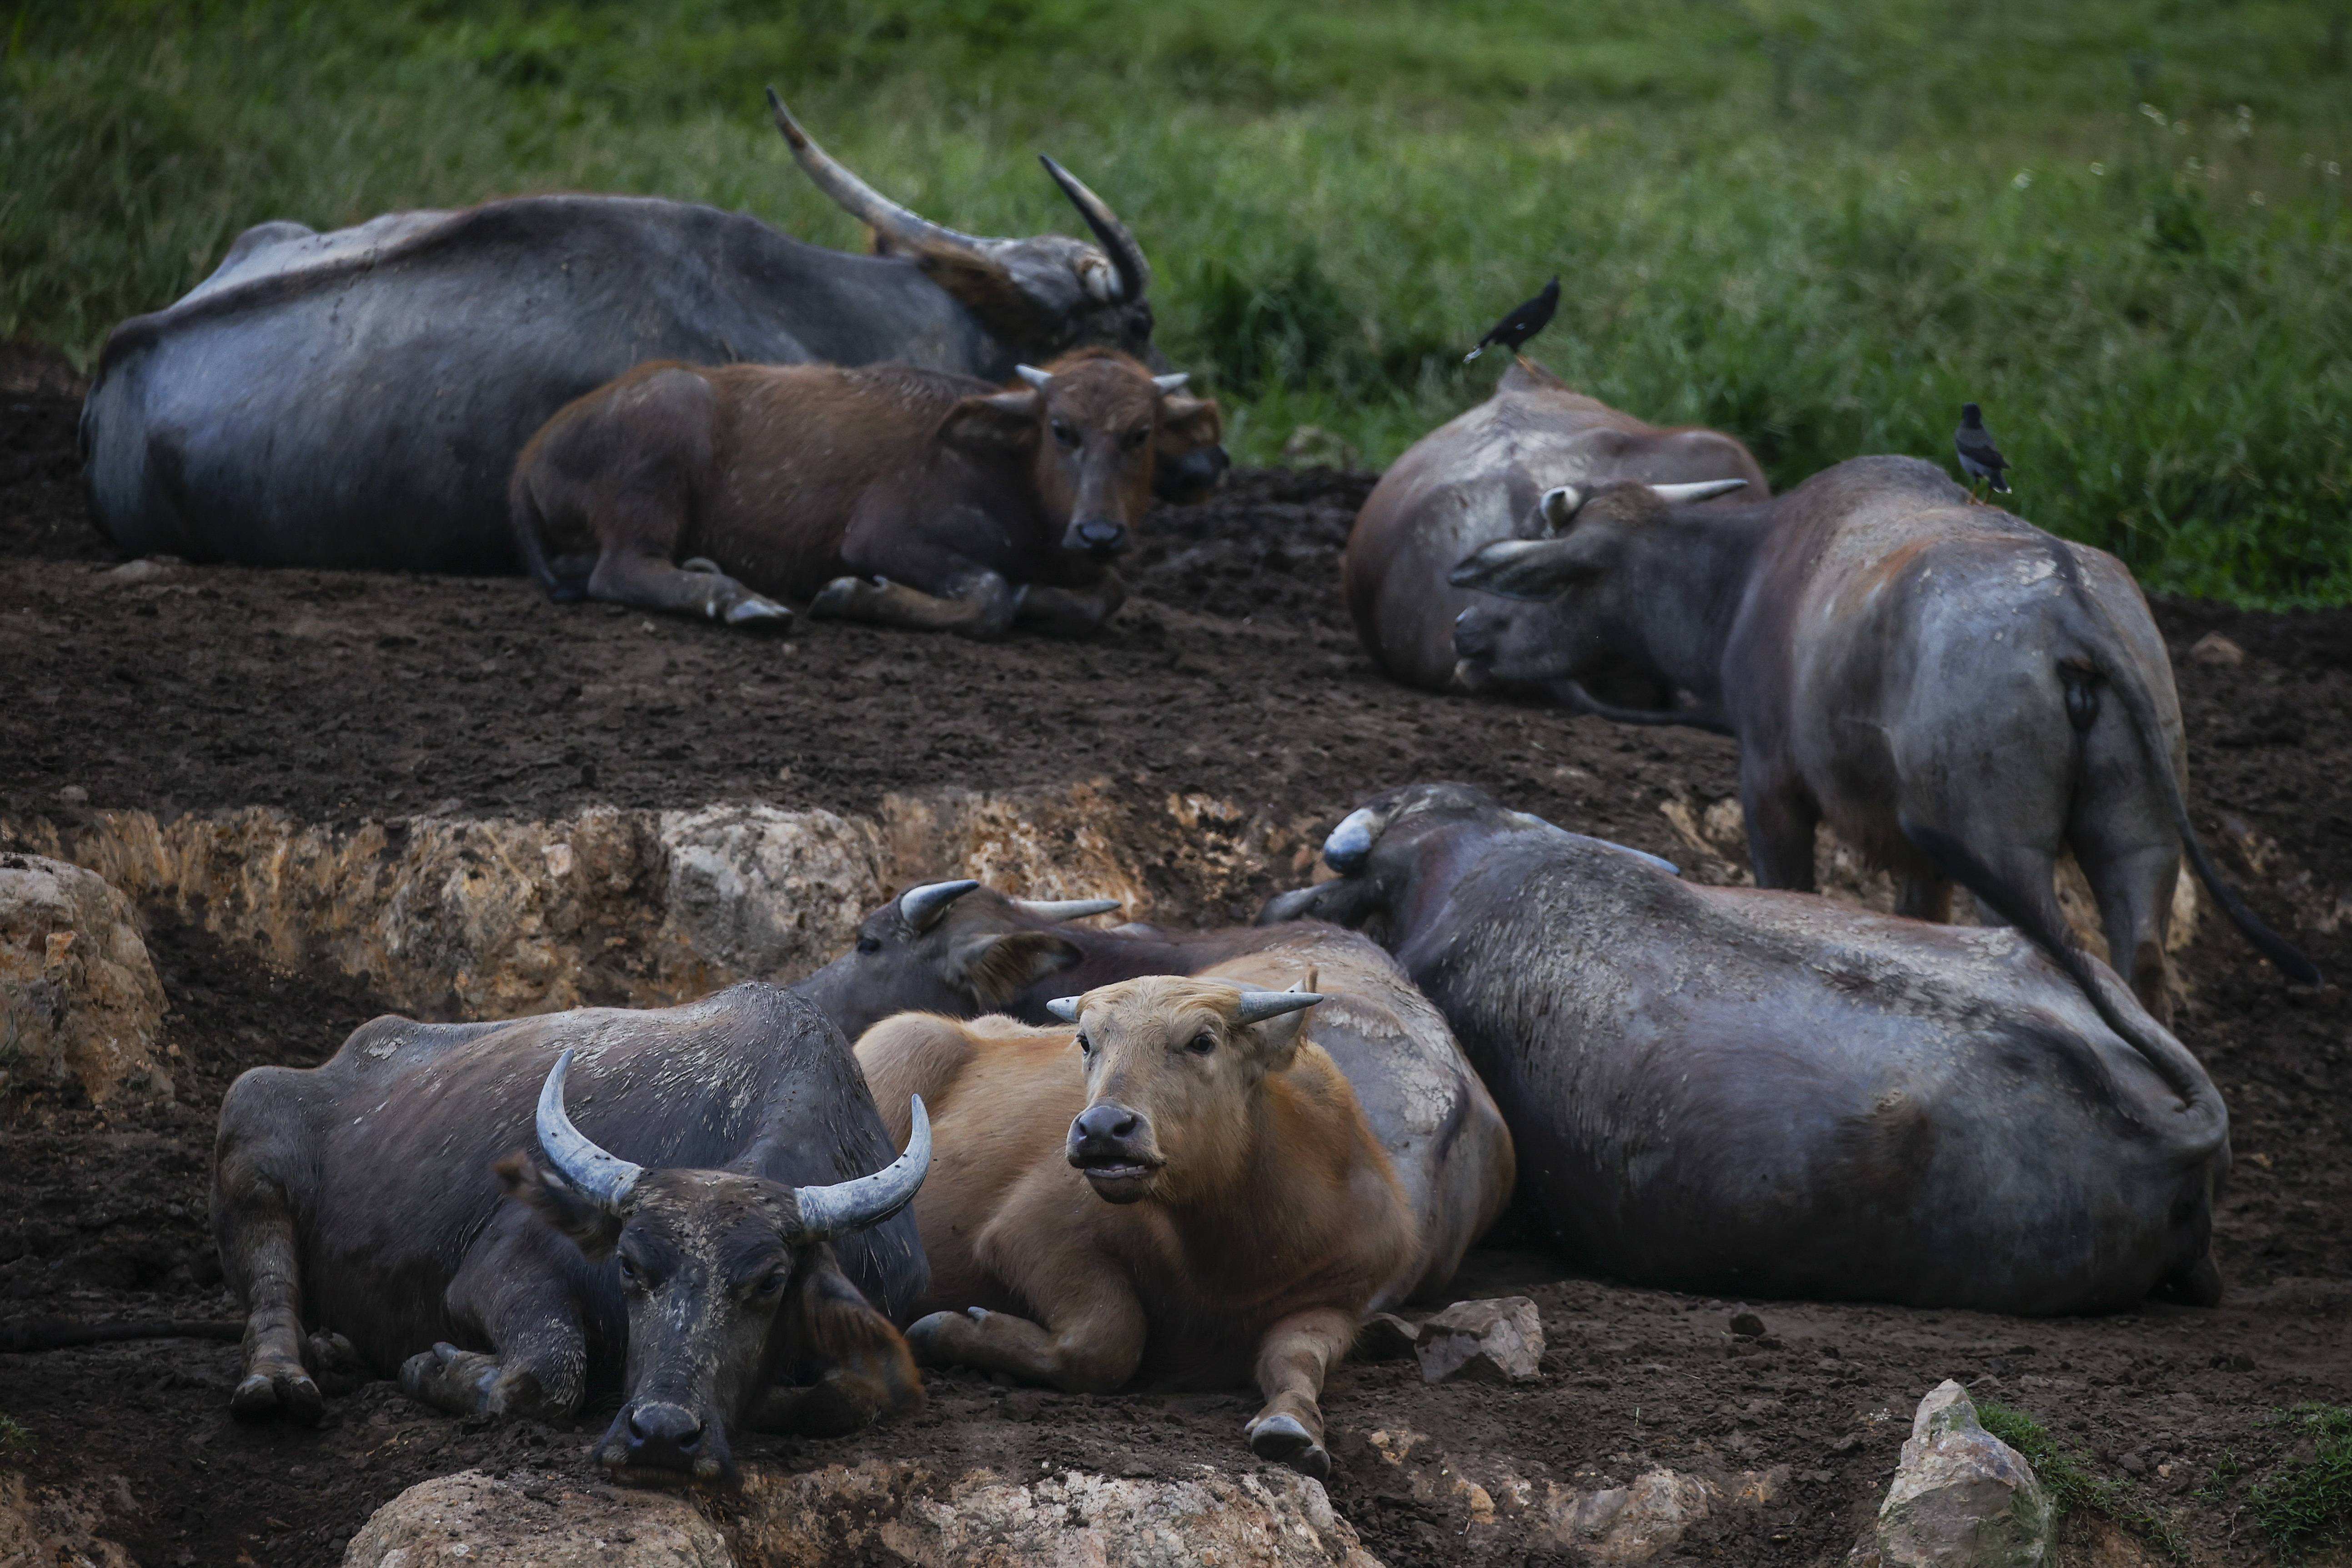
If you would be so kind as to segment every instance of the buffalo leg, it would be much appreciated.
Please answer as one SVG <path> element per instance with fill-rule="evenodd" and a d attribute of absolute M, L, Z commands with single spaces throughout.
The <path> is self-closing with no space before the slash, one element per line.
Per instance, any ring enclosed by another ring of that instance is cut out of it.
<path fill-rule="evenodd" d="M 887 577 L 842 576 L 832 580 L 808 607 L 811 617 L 848 619 L 912 629 L 950 631 L 980 638 L 998 637 L 1012 626 L 1017 603 L 1012 587 L 1000 574 L 980 569 L 964 574 L 950 584 L 945 595 L 929 593 Z"/>
<path fill-rule="evenodd" d="M 1759 888 L 1815 891 L 1815 837 L 1821 814 L 1801 785 L 1767 784 L 1742 774 L 1742 799 L 1753 874 Z"/>
<path fill-rule="evenodd" d="M 2147 846 L 2115 852 L 2079 835 L 2074 847 L 2098 907 L 2110 953 L 2111 966 L 2126 976 L 2142 1004 L 2153 1016 L 2168 1026 L 2172 1018 L 2165 944 L 2170 921 L 2171 898 L 2179 876 L 2180 856 L 2167 846 Z"/>
<path fill-rule="evenodd" d="M 1109 1393 L 1126 1384 L 1140 1363 L 1147 1327 L 1143 1309 L 1124 1279 L 1107 1275 L 1103 1259 L 1088 1258 L 1066 1272 L 1040 1270 L 1066 1286 L 1047 1326 L 1008 1313 L 972 1308 L 962 1312 L 937 1311 L 913 1324 L 906 1337 L 918 1361 L 932 1366 L 966 1365 L 1075 1393 Z"/>
<path fill-rule="evenodd" d="M 471 1250 L 444 1296 L 450 1320 L 490 1342 L 492 1352 L 466 1351 L 445 1342 L 408 1358 L 399 1370 L 399 1385 L 412 1399 L 457 1415 L 537 1415 L 567 1416 L 575 1412 L 586 1390 L 587 1343 L 579 1304 L 566 1279 L 562 1261 L 552 1254 L 551 1234 L 528 1226 L 513 1230 L 494 1229 Z"/>
<path fill-rule="evenodd" d="M 842 1272 L 829 1246 L 805 1266 L 793 1295 L 791 1341 L 803 1351 L 800 1365 L 787 1370 L 814 1376 L 807 1384 L 767 1389 L 750 1423 L 755 1429 L 824 1436 L 845 1436 L 882 1415 L 918 1410 L 925 1401 L 921 1382 L 905 1340 Z"/>
<path fill-rule="evenodd" d="M 323 1410 L 322 1394 L 306 1368 L 295 1225 L 281 1187 L 254 1172 L 225 1170 L 222 1253 L 226 1274 L 247 1313 L 243 1343 L 243 1374 L 231 1397 L 232 1413 L 243 1419 L 265 1419 L 279 1414 L 304 1425 L 316 1424 Z"/>
<path fill-rule="evenodd" d="M 1953 884 L 1947 879 L 1915 874 L 1901 877 L 1894 911 L 1900 916 L 1939 923 L 1949 923 Z"/>
<path fill-rule="evenodd" d="M 1106 572 L 1098 584 L 1085 591 L 1035 584 L 1024 585 L 1016 597 L 1016 621 L 1051 633 L 1077 636 L 1094 632 L 1118 610 L 1126 596 L 1125 585 L 1116 574 Z"/>
<path fill-rule="evenodd" d="M 1278 1462 L 1319 1479 L 1328 1478 L 1330 1468 L 1318 1399 L 1328 1368 L 1338 1363 L 1354 1336 L 1357 1322 L 1349 1314 L 1328 1308 L 1292 1314 L 1275 1324 L 1260 1345 L 1255 1376 L 1266 1403 L 1245 1428 L 1253 1451 L 1260 1458 Z"/>
<path fill-rule="evenodd" d="M 587 581 L 587 594 L 590 598 L 666 613 L 705 618 L 744 628 L 782 630 L 790 625 L 791 610 L 716 570 L 689 570 L 625 545 L 605 550 Z"/>

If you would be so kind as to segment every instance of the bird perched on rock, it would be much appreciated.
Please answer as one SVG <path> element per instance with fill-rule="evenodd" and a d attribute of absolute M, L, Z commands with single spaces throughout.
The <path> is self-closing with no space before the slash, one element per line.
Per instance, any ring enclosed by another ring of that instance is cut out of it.
<path fill-rule="evenodd" d="M 2002 494 L 2011 493 L 2003 474 L 2010 465 L 1994 443 L 1982 420 L 1979 405 L 1973 402 L 1963 404 L 1960 423 L 1955 432 L 1955 446 L 1960 467 L 1970 480 L 1973 499 L 1976 481 L 1989 481 L 1991 491 Z"/>
<path fill-rule="evenodd" d="M 1464 359 L 1465 363 L 1475 361 L 1488 346 L 1499 346 L 1514 353 L 1546 326 L 1555 314 L 1559 294 L 1559 280 L 1556 275 L 1538 295 L 1515 308 L 1496 325 Z"/>

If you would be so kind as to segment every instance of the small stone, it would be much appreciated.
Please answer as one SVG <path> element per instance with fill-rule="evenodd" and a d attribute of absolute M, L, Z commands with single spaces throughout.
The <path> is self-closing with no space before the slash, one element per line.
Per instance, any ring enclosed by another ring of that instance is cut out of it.
<path fill-rule="evenodd" d="M 82 786 L 76 784 L 69 784 L 58 789 L 58 799 L 63 803 L 68 805 L 85 805 L 89 798 L 88 790 Z"/>
<path fill-rule="evenodd" d="M 2134 1451 L 2124 1456 L 2119 1462 L 2122 1468 L 2134 1476 L 2145 1475 L 2149 1468 L 2144 1454 L 2139 1451 Z"/>
<path fill-rule="evenodd" d="M 2191 661 L 2210 668 L 2236 668 L 2243 665 L 2247 657 L 2243 649 L 2232 640 L 2217 631 L 2208 633 L 2190 647 L 2188 656 Z"/>
<path fill-rule="evenodd" d="M 1302 425 L 1294 428 L 1283 447 L 1284 462 L 1296 466 L 1313 467 L 1318 466 L 1347 469 L 1358 468 L 1361 463 L 1361 453 L 1357 447 L 1334 433 L 1315 425 Z"/>
<path fill-rule="evenodd" d="M 1830 1451 L 1838 1454 L 1845 1454 L 1853 1452 L 1862 1443 L 1862 1435 L 1857 1432 L 1848 1432 L 1832 1442 L 1830 1446 Z"/>
<path fill-rule="evenodd" d="M 1751 1311 L 1743 1310 L 1733 1315 L 1729 1321 L 1728 1327 L 1732 1336 L 1760 1340 L 1766 1333 L 1766 1325 L 1759 1315 Z"/>
<path fill-rule="evenodd" d="M 1423 1322 L 1414 1347 L 1425 1381 L 1434 1384 L 1460 1375 L 1477 1381 L 1500 1383 L 1535 1380 L 1545 1342 L 1536 1304 L 1523 1296 L 1455 1303 Z"/>

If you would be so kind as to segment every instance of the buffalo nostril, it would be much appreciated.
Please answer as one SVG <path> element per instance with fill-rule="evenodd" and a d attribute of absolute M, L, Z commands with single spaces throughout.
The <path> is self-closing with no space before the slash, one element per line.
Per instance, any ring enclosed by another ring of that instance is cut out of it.
<path fill-rule="evenodd" d="M 658 1404 L 632 1407 L 626 1421 L 633 1438 L 641 1446 L 655 1446 L 680 1453 L 691 1453 L 698 1445 L 703 1434 L 703 1423 L 690 1412 L 675 1405 Z"/>
<path fill-rule="evenodd" d="M 1099 1105 L 1087 1108 L 1076 1120 L 1076 1132 L 1085 1140 L 1123 1140 L 1134 1134 L 1139 1125 L 1139 1116 L 1123 1107 Z"/>

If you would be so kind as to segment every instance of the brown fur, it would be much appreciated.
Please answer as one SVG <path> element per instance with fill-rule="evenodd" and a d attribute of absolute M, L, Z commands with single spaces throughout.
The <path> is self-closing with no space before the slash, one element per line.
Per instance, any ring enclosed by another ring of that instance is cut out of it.
<path fill-rule="evenodd" d="M 1328 1468 L 1316 1395 L 1371 1300 L 1411 1266 L 1418 1245 L 1412 1211 L 1346 1078 L 1320 1048 L 1300 1040 L 1301 1013 L 1244 1026 L 1232 1022 L 1240 994 L 1222 966 L 1197 978 L 1157 976 L 1101 987 L 1080 998 L 1080 1026 L 1032 1027 L 992 1016 L 964 1024 L 932 1015 L 900 1015 L 866 1032 L 856 1050 L 882 1104 L 921 1093 L 934 1118 L 935 1162 L 915 1210 L 933 1273 L 929 1301 L 941 1309 L 909 1331 L 918 1359 L 986 1367 L 1073 1390 L 1110 1391 L 1139 1380 L 1163 1386 L 1227 1386 L 1255 1375 L 1268 1402 L 1252 1424 L 1254 1447 L 1318 1474 Z M 1107 1183 L 1072 1167 L 1080 1111 L 1131 1111 L 1140 1125 L 1125 1144 L 1148 1174 Z"/>

